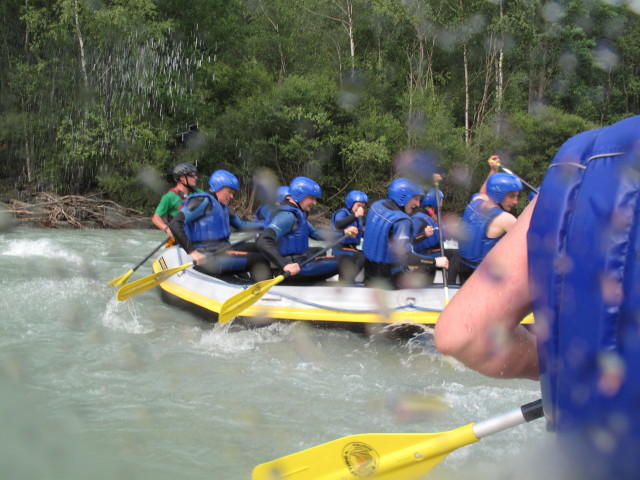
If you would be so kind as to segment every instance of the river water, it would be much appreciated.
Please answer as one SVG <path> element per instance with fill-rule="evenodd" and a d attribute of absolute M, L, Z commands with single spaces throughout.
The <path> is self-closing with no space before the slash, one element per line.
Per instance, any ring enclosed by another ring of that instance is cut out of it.
<path fill-rule="evenodd" d="M 0 233 L 0 396 L 1 430 L 0 479 L 198 479 L 232 480 L 249 479 L 254 465 L 351 434 L 378 432 L 440 432 L 502 413 L 540 397 L 537 382 L 488 379 L 437 353 L 429 335 L 408 342 L 372 339 L 346 331 L 316 329 L 300 324 L 282 324 L 256 329 L 208 324 L 195 316 L 161 302 L 157 288 L 120 303 L 115 298 L 116 289 L 106 283 L 130 270 L 164 239 L 158 230 L 49 230 L 21 227 Z M 537 450 L 549 442 L 542 419 L 491 436 L 451 453 L 427 478 L 505 478 L 516 472 L 535 470 Z M 150 264 L 142 266 L 130 280 L 150 274 Z M 407 407 L 407 399 L 420 398 L 418 411 Z"/>

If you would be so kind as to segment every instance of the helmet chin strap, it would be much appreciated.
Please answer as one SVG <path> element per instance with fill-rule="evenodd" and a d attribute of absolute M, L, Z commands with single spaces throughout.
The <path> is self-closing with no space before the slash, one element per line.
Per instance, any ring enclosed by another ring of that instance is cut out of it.
<path fill-rule="evenodd" d="M 191 187 L 188 182 L 188 180 L 186 180 L 186 182 L 181 181 L 183 180 L 179 180 L 179 183 L 183 186 L 189 191 L 193 193 L 195 193 L 195 188 Z M 181 178 L 183 177 L 187 177 L 185 176 L 181 176 Z"/>

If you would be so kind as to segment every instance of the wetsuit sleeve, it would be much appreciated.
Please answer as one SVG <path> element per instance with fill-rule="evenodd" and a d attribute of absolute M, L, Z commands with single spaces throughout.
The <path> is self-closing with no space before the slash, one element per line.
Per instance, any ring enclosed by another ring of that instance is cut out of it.
<path fill-rule="evenodd" d="M 260 222 L 246 221 L 242 220 L 239 216 L 231 212 L 229 214 L 229 219 L 231 226 L 238 230 L 245 231 L 253 231 L 262 230 L 264 227 L 264 222 Z"/>
<path fill-rule="evenodd" d="M 344 230 L 348 226 L 354 222 L 355 222 L 357 218 L 355 214 L 345 215 L 342 211 L 337 213 L 334 223 L 336 230 Z"/>
<path fill-rule="evenodd" d="M 343 231 L 330 230 L 326 229 L 317 229 L 310 224 L 309 225 L 309 237 L 315 240 L 324 241 L 333 241 L 338 239 L 344 235 Z"/>
<path fill-rule="evenodd" d="M 400 263 L 404 265 L 420 265 L 435 266 L 435 259 L 430 256 L 425 256 L 418 254 L 414 251 L 411 243 L 412 241 L 412 225 L 411 220 L 407 219 L 408 220 L 402 220 L 396 223 L 393 229 L 393 242 L 395 251 L 402 252 L 402 258 L 400 258 Z"/>
<path fill-rule="evenodd" d="M 427 223 L 423 219 L 419 218 L 416 218 L 411 221 L 413 221 L 414 231 L 418 234 L 412 239 L 412 243 L 415 244 L 420 243 L 425 237 L 424 229 L 427 227 Z"/>
<path fill-rule="evenodd" d="M 199 218 L 202 214 L 197 216 L 192 214 L 201 204 L 205 199 L 202 197 L 196 197 L 196 198 L 188 200 L 186 205 L 190 214 L 189 219 L 185 215 L 185 210 L 180 210 L 171 220 L 168 225 L 177 243 L 189 254 L 195 250 L 197 250 L 186 234 L 184 227 L 185 223 L 191 222 Z"/>
<path fill-rule="evenodd" d="M 295 217 L 291 212 L 278 212 L 268 226 L 258 237 L 256 241 L 256 246 L 265 257 L 272 263 L 282 270 L 290 262 L 280 255 L 277 246 L 277 241 L 293 229 Z"/>
<path fill-rule="evenodd" d="M 434 256 L 427 256 L 418 254 L 411 249 L 408 253 L 406 259 L 406 264 L 414 266 L 417 265 L 435 266 L 436 262 Z"/>

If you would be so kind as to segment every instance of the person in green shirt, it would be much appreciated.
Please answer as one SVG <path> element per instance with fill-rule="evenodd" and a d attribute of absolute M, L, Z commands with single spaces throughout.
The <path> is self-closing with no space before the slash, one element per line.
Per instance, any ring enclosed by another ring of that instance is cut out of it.
<path fill-rule="evenodd" d="M 194 193 L 202 192 L 203 191 L 195 187 L 197 179 L 197 168 L 193 165 L 189 163 L 180 163 L 173 168 L 172 175 L 177 184 L 163 195 L 151 219 L 152 223 L 159 229 L 164 231 L 168 236 L 174 237 L 167 225 L 179 210 L 183 200 Z"/>

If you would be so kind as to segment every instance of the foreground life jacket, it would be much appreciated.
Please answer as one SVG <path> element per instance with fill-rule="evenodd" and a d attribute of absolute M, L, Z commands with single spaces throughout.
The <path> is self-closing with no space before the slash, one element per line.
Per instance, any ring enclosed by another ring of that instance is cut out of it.
<path fill-rule="evenodd" d="M 364 235 L 364 224 L 363 217 L 357 217 L 354 221 L 347 225 L 342 228 L 341 231 L 349 227 L 354 226 L 358 229 L 358 234 L 353 237 L 348 237 L 340 243 L 343 245 L 355 246 L 359 245 Z M 337 230 L 335 223 L 336 221 L 344 218 L 349 216 L 353 214 L 350 210 L 344 207 L 335 212 L 332 216 L 331 223 L 331 227 L 335 230 Z"/>
<path fill-rule="evenodd" d="M 186 201 L 185 205 L 181 210 L 185 216 L 185 232 L 196 248 L 214 246 L 222 243 L 226 243 L 231 233 L 231 228 L 229 218 L 229 211 L 227 206 L 223 206 L 214 196 L 206 192 L 202 192 L 190 196 Z M 203 198 L 201 204 L 193 201 L 199 198 Z M 198 205 L 191 210 L 190 205 Z"/>
<path fill-rule="evenodd" d="M 539 357 L 544 408 L 548 423 L 570 449 L 581 451 L 580 457 L 593 466 L 592 459 L 602 459 L 597 465 L 616 474 L 605 478 L 633 478 L 640 469 L 640 324 L 640 115 L 604 128 L 585 132 L 570 139 L 560 148 L 547 172 L 539 194 L 527 236 L 529 273 L 535 321 L 537 325 Z"/>
<path fill-rule="evenodd" d="M 428 237 L 426 236 L 421 240 L 413 245 L 414 250 L 418 253 L 433 253 L 434 250 L 439 250 L 440 236 L 440 232 L 438 228 L 438 223 L 429 214 L 422 210 L 419 210 L 411 216 L 413 225 L 414 233 L 418 236 L 424 233 L 425 226 L 430 226 L 434 228 L 434 234 Z"/>
<path fill-rule="evenodd" d="M 388 264 L 397 264 L 398 260 L 397 255 L 392 252 L 390 241 L 393 226 L 399 221 L 404 220 L 411 221 L 410 217 L 403 211 L 391 200 L 379 200 L 372 205 L 368 213 L 366 222 L 367 226 L 364 236 L 363 252 L 367 260 L 377 263 Z"/>
<path fill-rule="evenodd" d="M 292 212 L 296 218 L 293 230 L 279 239 L 277 243 L 278 251 L 282 256 L 295 255 L 301 255 L 307 252 L 309 247 L 309 226 L 306 214 L 301 209 L 289 204 L 285 204 L 278 207 L 277 212 L 282 211 Z"/>
<path fill-rule="evenodd" d="M 499 207 L 487 207 L 488 202 L 480 198 L 475 198 L 469 203 L 464 212 L 462 219 L 462 224 L 465 228 L 463 237 L 459 240 L 459 253 L 462 258 L 461 261 L 467 265 L 475 268 L 486 256 L 493 246 L 499 241 L 501 237 L 493 238 L 487 237 L 487 230 L 492 220 L 505 211 Z"/>

